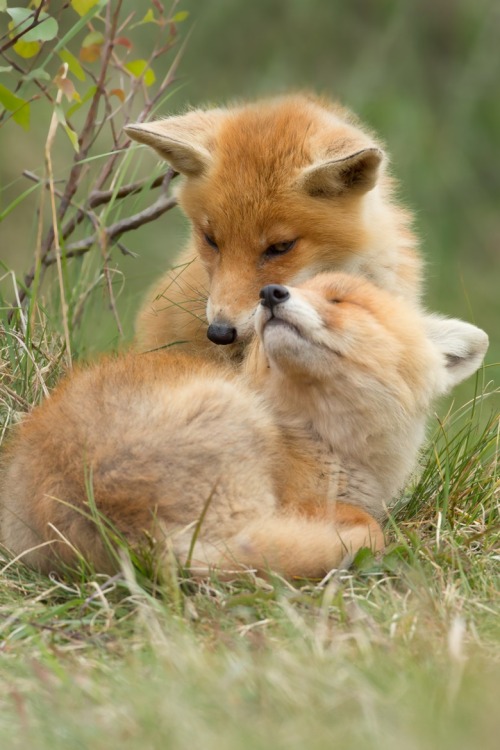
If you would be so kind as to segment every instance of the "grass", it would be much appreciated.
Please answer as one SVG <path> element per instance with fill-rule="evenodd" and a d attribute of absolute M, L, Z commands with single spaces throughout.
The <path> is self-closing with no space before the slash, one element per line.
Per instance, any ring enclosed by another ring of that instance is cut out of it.
<path fill-rule="evenodd" d="M 0 551 L 0 747 L 17 748 L 175 748 L 325 748 L 341 743 L 354 748 L 497 748 L 499 725 L 497 698 L 500 685 L 500 643 L 498 573 L 500 558 L 498 455 L 500 415 L 491 414 L 485 386 L 483 395 L 442 418 L 423 458 L 421 474 L 402 499 L 387 527 L 388 547 L 382 559 L 361 551 L 350 571 L 335 571 L 323 581 L 285 581 L 276 576 L 265 581 L 250 575 L 237 581 L 195 583 L 171 564 L 157 575 L 134 554 L 122 547 L 122 573 L 112 578 L 84 571 L 72 582 L 42 577 Z M 3 331 L 0 353 L 0 413 L 2 439 L 23 412 L 41 400 L 63 370 L 64 346 L 45 307 Z M 74 328 L 72 348 L 78 352 L 78 330 Z"/>

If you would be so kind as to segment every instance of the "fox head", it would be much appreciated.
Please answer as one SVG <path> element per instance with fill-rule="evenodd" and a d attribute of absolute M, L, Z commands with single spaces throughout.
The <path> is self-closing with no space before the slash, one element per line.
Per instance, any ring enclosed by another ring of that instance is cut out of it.
<path fill-rule="evenodd" d="M 209 278 L 209 292 L 206 311 L 209 338 L 216 343 L 246 342 L 253 334 L 253 316 L 260 289 L 267 284 L 296 284 L 324 270 L 340 269 L 363 273 L 364 252 L 378 252 L 373 236 L 386 221 L 388 210 L 373 212 L 370 206 L 388 191 L 388 178 L 384 176 L 384 151 L 371 135 L 360 128 L 345 110 L 306 96 L 290 96 L 228 109 L 195 110 L 181 116 L 127 126 L 126 131 L 131 138 L 152 147 L 184 178 L 178 191 L 179 203 L 191 222 L 197 252 L 205 267 Z"/>
<path fill-rule="evenodd" d="M 340 396 L 342 408 L 350 409 L 356 404 L 368 413 L 371 408 L 391 420 L 395 413 L 410 415 L 423 413 L 434 397 L 447 392 L 478 369 L 482 362 L 488 346 L 488 337 L 484 331 L 463 321 L 427 314 L 364 279 L 344 274 L 325 273 L 304 282 L 298 287 L 269 285 L 260 290 L 261 301 L 255 316 L 257 338 L 249 353 L 254 359 L 253 367 L 257 366 L 270 377 L 278 377 L 278 390 L 282 390 L 283 379 L 298 383 L 303 397 L 305 384 L 315 387 L 317 393 L 323 388 L 330 397 Z"/>

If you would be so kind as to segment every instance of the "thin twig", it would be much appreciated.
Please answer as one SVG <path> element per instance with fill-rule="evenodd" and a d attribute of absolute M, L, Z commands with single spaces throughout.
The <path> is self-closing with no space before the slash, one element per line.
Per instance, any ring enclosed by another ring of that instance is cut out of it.
<path fill-rule="evenodd" d="M 141 192 L 148 183 L 150 179 L 146 179 L 123 186 L 117 190 L 109 190 L 105 191 L 95 190 L 91 192 L 85 207 L 72 202 L 72 206 L 77 210 L 78 224 L 85 217 L 89 218 L 90 210 L 109 203 L 113 199 L 121 199 Z M 38 184 L 43 184 L 49 190 L 49 183 L 34 173 L 25 169 L 22 173 L 26 178 Z M 75 219 L 70 223 L 66 224 L 60 234 L 65 239 L 73 232 L 77 225 L 73 226 Z M 163 184 L 165 177 L 165 173 L 155 178 L 149 187 L 152 189 L 159 187 Z M 54 192 L 57 197 L 62 198 L 64 193 L 55 189 Z M 125 255 L 134 255 L 124 247 L 120 248 Z M 172 173 L 172 179 L 177 176 L 177 173 Z"/>
<path fill-rule="evenodd" d="M 85 243 L 81 246 L 76 242 L 69 246 L 70 250 L 66 249 L 64 253 L 64 258 L 67 259 L 80 257 L 88 252 L 96 242 L 96 237 L 92 236 L 92 243 L 81 241 Z M 117 241 L 116 245 L 120 250 L 123 255 L 136 258 L 137 254 L 128 249 L 121 243 Z M 46 269 L 51 266 L 56 262 L 56 258 L 54 254 L 46 256 L 43 265 Z"/>
<path fill-rule="evenodd" d="M 148 182 L 148 180 L 141 180 L 121 187 L 117 190 L 111 190 L 103 191 L 95 190 L 91 192 L 88 201 L 89 208 L 95 208 L 101 205 L 108 203 L 113 199 L 120 199 L 135 194 L 140 193 Z M 165 177 L 164 173 L 155 179 L 150 185 L 151 189 L 162 186 Z"/>

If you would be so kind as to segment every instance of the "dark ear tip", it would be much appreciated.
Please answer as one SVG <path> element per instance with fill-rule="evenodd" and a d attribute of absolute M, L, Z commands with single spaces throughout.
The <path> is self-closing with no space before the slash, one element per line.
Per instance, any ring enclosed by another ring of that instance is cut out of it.
<path fill-rule="evenodd" d="M 373 155 L 377 158 L 378 162 L 382 162 L 386 156 L 384 150 L 378 147 L 374 147 L 373 149 L 369 149 L 372 151 Z"/>
<path fill-rule="evenodd" d="M 385 157 L 385 153 L 381 148 L 377 147 L 368 147 L 357 154 L 358 160 L 357 158 L 358 163 L 362 163 L 367 167 L 375 168 L 379 166 L 383 161 Z"/>
<path fill-rule="evenodd" d="M 143 126 L 139 123 L 135 124 L 128 124 L 123 127 L 124 132 L 132 138 L 137 139 L 137 134 L 143 134 L 144 130 Z"/>
<path fill-rule="evenodd" d="M 136 142 L 140 144 L 147 144 L 150 142 L 147 135 L 144 130 L 140 127 L 132 125 L 128 125 L 123 128 L 125 133 L 131 140 Z"/>

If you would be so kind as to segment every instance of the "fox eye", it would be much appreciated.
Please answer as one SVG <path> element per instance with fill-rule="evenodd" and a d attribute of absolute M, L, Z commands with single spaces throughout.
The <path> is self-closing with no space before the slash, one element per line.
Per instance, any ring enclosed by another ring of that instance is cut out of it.
<path fill-rule="evenodd" d="M 275 243 L 267 247 L 267 248 L 264 252 L 264 256 L 268 258 L 276 257 L 285 254 L 293 249 L 297 241 L 296 239 L 292 241 L 287 241 Z"/>
<path fill-rule="evenodd" d="M 339 298 L 333 298 L 328 301 L 332 304 L 337 304 L 341 303 L 342 300 Z"/>
<path fill-rule="evenodd" d="M 206 243 L 215 250 L 219 250 L 218 246 L 214 239 L 209 235 L 205 233 L 204 234 L 203 236 Z"/>

